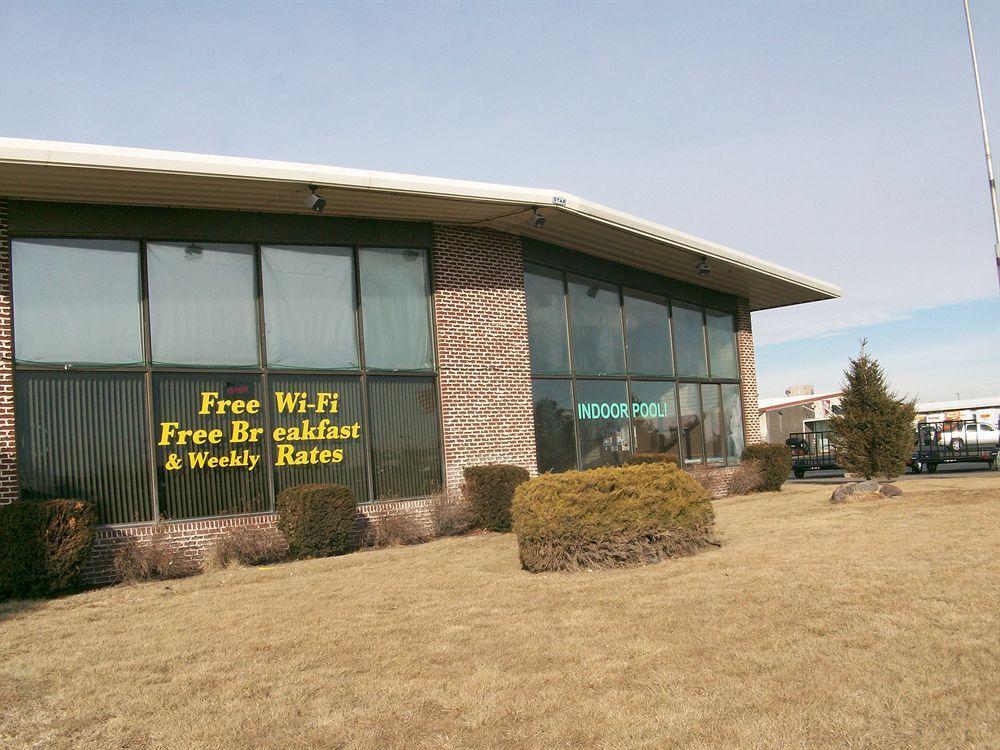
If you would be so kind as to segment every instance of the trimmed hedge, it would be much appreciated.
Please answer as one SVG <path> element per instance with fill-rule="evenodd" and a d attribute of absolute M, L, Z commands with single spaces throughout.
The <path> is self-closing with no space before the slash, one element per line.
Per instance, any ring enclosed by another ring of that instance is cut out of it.
<path fill-rule="evenodd" d="M 670 463 L 680 466 L 680 459 L 678 455 L 673 453 L 637 452 L 628 455 L 623 464 L 625 466 L 639 465 L 653 463 L 653 464 Z"/>
<path fill-rule="evenodd" d="M 532 572 L 620 567 L 639 565 L 693 552 L 711 543 L 714 516 L 709 493 L 693 478 L 674 464 L 661 462 L 628 467 L 608 468 L 540 475 L 517 488 L 512 509 L 514 531 L 517 536 L 521 561 L 524 568 Z"/>
<path fill-rule="evenodd" d="M 96 513 L 93 504 L 80 500 L 55 499 L 42 501 L 17 501 L 0 507 L 0 600 L 16 598 L 35 598 L 70 592 L 78 589 L 80 575 L 91 551 L 96 523 Z"/>
<path fill-rule="evenodd" d="M 760 492 L 779 491 L 792 472 L 792 460 L 790 448 L 783 444 L 760 443 L 746 446 L 741 458 L 742 461 L 752 461 L 756 463 L 761 475 L 761 480 L 755 489 Z"/>
<path fill-rule="evenodd" d="M 279 530 L 284 534 L 288 542 L 290 556 L 297 558 L 323 557 L 344 554 L 351 551 L 355 545 L 355 527 L 357 512 L 357 499 L 352 490 L 342 485 L 328 484 L 310 484 L 291 487 L 279 493 L 276 503 Z"/>
<path fill-rule="evenodd" d="M 465 480 L 463 491 L 472 509 L 476 525 L 481 528 L 497 532 L 506 532 L 511 530 L 511 506 L 515 490 L 520 485 L 529 480 L 530 476 L 527 470 L 518 466 L 503 464 L 466 467 L 463 472 Z"/>

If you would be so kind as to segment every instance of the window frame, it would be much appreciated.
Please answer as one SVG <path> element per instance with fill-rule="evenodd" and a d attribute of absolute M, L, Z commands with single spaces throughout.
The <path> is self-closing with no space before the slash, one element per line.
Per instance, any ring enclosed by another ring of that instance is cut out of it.
<path fill-rule="evenodd" d="M 55 240 L 134 241 L 139 243 L 139 275 L 142 364 L 80 366 L 70 363 L 12 363 L 13 371 L 109 373 L 142 373 L 146 417 L 148 427 L 146 461 L 152 518 L 159 518 L 160 502 L 158 487 L 154 413 L 153 375 L 182 373 L 214 375 L 236 374 L 261 377 L 261 392 L 268 400 L 260 421 L 269 439 L 262 441 L 261 458 L 267 464 L 268 476 L 266 481 L 267 513 L 275 512 L 276 488 L 271 435 L 273 431 L 270 373 L 286 375 L 332 375 L 359 378 L 363 424 L 362 437 L 367 497 L 359 505 L 410 500 L 425 496 L 376 498 L 370 427 L 368 376 L 432 377 L 437 395 L 437 426 L 439 462 L 442 482 L 446 476 L 441 384 L 439 373 L 438 338 L 435 292 L 435 254 L 432 242 L 344 241 L 332 236 L 325 242 L 284 239 L 279 235 L 251 240 L 236 236 L 215 236 L 200 239 L 197 228 L 192 234 L 133 233 L 114 235 L 105 233 L 28 231 L 12 232 L 8 239 L 9 247 L 19 240 Z M 150 243 L 234 243 L 252 246 L 254 263 L 254 296 L 258 365 L 245 367 L 217 366 L 153 365 L 152 358 L 147 247 Z M 268 366 L 263 291 L 262 247 L 271 245 L 351 248 L 353 295 L 352 311 L 354 315 L 359 367 L 351 370 L 274 367 Z M 364 248 L 418 249 L 425 252 L 431 343 L 433 367 L 421 370 L 368 370 L 365 361 L 360 284 L 359 251 Z M 188 522 L 259 515 L 250 513 L 167 519 L 172 522 Z M 148 521 L 102 524 L 101 527 L 123 527 L 147 525 Z M 11 308 L 13 321 L 16 301 L 11 293 Z"/>
<path fill-rule="evenodd" d="M 573 342 L 572 319 L 569 298 L 568 278 L 570 274 L 583 280 L 594 279 L 576 268 L 571 268 L 548 261 L 525 257 L 523 273 L 528 274 L 531 266 L 544 268 L 561 274 L 570 372 L 557 374 L 531 373 L 531 380 L 566 380 L 570 382 L 573 405 L 576 463 L 578 471 L 582 466 L 577 385 L 577 380 L 625 380 L 629 402 L 633 399 L 632 382 L 672 382 L 674 386 L 674 412 L 681 435 L 680 386 L 689 383 L 697 385 L 699 419 L 704 419 L 701 389 L 703 385 L 735 385 L 739 388 L 741 413 L 745 416 L 739 360 L 736 311 L 721 309 L 717 303 L 696 302 L 682 295 L 651 291 L 617 280 L 594 280 L 617 287 L 623 340 L 625 373 L 621 375 L 597 375 L 577 372 Z M 633 375 L 630 368 L 627 324 L 624 300 L 626 290 L 665 301 L 668 309 L 668 332 L 673 373 L 667 376 L 653 375 Z M 677 345 L 675 336 L 674 307 L 675 302 L 701 312 L 701 333 L 705 354 L 706 376 L 679 375 L 677 365 Z M 737 357 L 737 377 L 712 377 L 706 315 L 706 308 L 730 315 L 733 321 L 733 334 Z M 721 468 L 739 465 L 741 456 L 729 456 L 728 429 L 724 419 L 720 419 L 723 454 L 723 462 L 708 462 L 703 445 L 702 455 L 698 461 L 691 463 L 686 462 L 681 439 L 678 440 L 678 457 L 683 467 L 699 467 Z M 632 419 L 629 414 L 630 448 L 634 450 L 635 437 Z"/>

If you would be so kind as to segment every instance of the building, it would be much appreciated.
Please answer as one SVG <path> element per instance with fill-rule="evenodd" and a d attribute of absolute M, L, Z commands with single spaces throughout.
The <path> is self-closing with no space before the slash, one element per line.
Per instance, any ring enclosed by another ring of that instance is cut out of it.
<path fill-rule="evenodd" d="M 841 395 L 840 391 L 815 394 L 814 387 L 810 386 L 793 386 L 785 390 L 784 396 L 759 400 L 762 438 L 765 442 L 784 443 L 792 433 L 811 432 L 820 432 L 828 429 L 830 416 L 838 411 Z"/>
<path fill-rule="evenodd" d="M 166 537 L 197 554 L 223 527 L 273 523 L 274 496 L 288 485 L 334 481 L 354 488 L 366 514 L 426 510 L 428 495 L 460 486 L 463 467 L 491 462 L 515 463 L 535 472 L 619 463 L 629 451 L 678 451 L 686 465 L 714 468 L 721 493 L 746 441 L 760 440 L 751 322 L 752 311 L 837 297 L 838 288 L 742 253 L 561 192 L 270 161 L 4 138 L 0 144 L 0 411 L 0 491 L 3 501 L 65 496 L 95 501 L 101 519 L 90 578 L 99 581 L 122 540 L 150 534 L 159 519 Z"/>
<path fill-rule="evenodd" d="M 1000 429 L 1000 396 L 994 396 L 972 399 L 958 399 L 945 401 L 927 402 L 916 403 L 917 423 L 941 423 L 974 422 L 987 424 L 996 429 Z"/>

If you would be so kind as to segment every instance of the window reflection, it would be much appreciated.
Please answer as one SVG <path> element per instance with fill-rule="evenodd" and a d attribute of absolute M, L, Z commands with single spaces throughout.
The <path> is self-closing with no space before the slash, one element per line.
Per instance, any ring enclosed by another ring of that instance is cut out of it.
<path fill-rule="evenodd" d="M 624 295 L 624 302 L 627 336 L 628 366 L 631 375 L 670 375 L 673 371 L 669 325 L 669 310 L 666 300 L 630 292 Z"/>
<path fill-rule="evenodd" d="M 633 450 L 638 453 L 668 453 L 679 454 L 677 416 L 675 397 L 675 384 L 670 382 L 634 381 L 632 385 L 632 419 L 634 439 Z"/>
<path fill-rule="evenodd" d="M 582 467 L 586 469 L 600 466 L 621 465 L 631 450 L 628 394 L 625 381 L 611 380 L 578 380 L 576 384 L 577 407 L 576 411 Z"/>
<path fill-rule="evenodd" d="M 533 374 L 565 374 L 569 372 L 569 357 L 564 289 L 562 272 L 542 267 L 527 265 L 525 276 L 525 285 L 531 368 Z"/>
<path fill-rule="evenodd" d="M 540 473 L 576 468 L 576 443 L 571 380 L 547 380 L 535 379 L 532 384 L 535 436 L 537 456 L 537 468 Z"/>
<path fill-rule="evenodd" d="M 573 366 L 576 374 L 605 375 L 624 375 L 624 345 L 619 294 L 617 286 L 582 277 L 568 276 L 568 287 L 571 316 Z"/>

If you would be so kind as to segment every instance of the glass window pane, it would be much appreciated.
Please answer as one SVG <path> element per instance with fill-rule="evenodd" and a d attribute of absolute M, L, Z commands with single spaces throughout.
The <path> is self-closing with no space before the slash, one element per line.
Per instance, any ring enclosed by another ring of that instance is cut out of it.
<path fill-rule="evenodd" d="M 734 378 L 738 377 L 737 355 L 735 340 L 734 315 L 718 312 L 706 309 L 706 324 L 711 368 L 713 377 L 723 377 Z"/>
<path fill-rule="evenodd" d="M 708 373 L 706 359 L 706 352 L 701 309 L 675 302 L 672 306 L 674 345 L 678 374 L 683 375 L 705 377 Z"/>
<path fill-rule="evenodd" d="M 629 410 L 627 389 L 624 381 L 597 381 L 579 380 L 576 384 L 578 431 L 582 468 L 586 469 L 600 466 L 621 465 L 631 449 L 629 437 L 630 431 L 628 416 Z"/>
<path fill-rule="evenodd" d="M 624 341 L 618 287 L 582 277 L 568 276 L 568 290 L 571 314 L 573 365 L 577 374 L 608 375 L 624 375 Z"/>
<path fill-rule="evenodd" d="M 271 393 L 270 405 L 272 416 L 272 448 L 276 492 L 298 484 L 329 483 L 344 485 L 352 489 L 361 503 L 368 499 L 360 378 L 352 377 L 271 374 L 269 378 Z"/>
<path fill-rule="evenodd" d="M 725 458 L 722 434 L 722 419 L 719 386 L 712 384 L 710 385 L 702 385 L 702 401 L 705 449 L 707 459 L 709 463 L 723 462 Z"/>
<path fill-rule="evenodd" d="M 359 251 L 361 298 L 366 367 L 372 369 L 395 370 L 412 370 L 431 369 L 433 365 L 430 290 L 426 251 L 421 249 L 364 248 Z"/>
<path fill-rule="evenodd" d="M 160 514 L 170 520 L 267 511 L 270 506 L 266 485 L 270 470 L 264 460 L 265 426 L 260 377 L 242 374 L 155 374 L 153 381 L 154 418 Z"/>
<path fill-rule="evenodd" d="M 576 443 L 573 413 L 572 389 L 570 380 L 547 380 L 535 379 L 532 383 L 537 464 L 539 473 L 564 470 L 576 468 Z"/>
<path fill-rule="evenodd" d="M 403 498 L 421 496 L 440 491 L 442 482 L 437 390 L 434 378 L 410 377 L 371 377 L 368 381 L 369 396 L 370 432 L 375 494 L 377 499 Z"/>
<path fill-rule="evenodd" d="M 741 459 L 744 447 L 744 439 L 742 413 L 739 386 L 735 384 L 722 385 L 723 409 L 723 418 L 727 441 L 727 453 L 731 463 L 737 462 Z"/>
<path fill-rule="evenodd" d="M 18 467 L 23 497 L 27 499 L 72 498 L 94 502 L 100 524 L 128 523 L 154 520 L 150 494 L 145 391 L 142 374 L 121 374 L 21 372 L 15 375 Z"/>
<path fill-rule="evenodd" d="M 150 243 L 147 247 L 148 278 L 151 334 L 154 364 L 193 366 L 254 366 L 258 365 L 257 313 L 255 290 L 254 247 L 247 245 L 209 243 Z"/>
<path fill-rule="evenodd" d="M 699 388 L 697 384 L 685 383 L 679 385 L 680 428 L 684 463 L 701 463 L 704 455 L 703 436 L 703 429 L 699 396 Z"/>
<path fill-rule="evenodd" d="M 263 293 L 268 364 L 277 367 L 325 369 L 358 369 L 358 357 L 354 297 L 353 251 L 349 247 L 265 246 L 261 248 L 262 259 Z"/>
<path fill-rule="evenodd" d="M 631 413 L 634 437 L 633 446 L 635 452 L 648 453 L 671 453 L 679 455 L 678 438 L 677 413 L 675 399 L 675 385 L 671 382 L 632 381 L 632 409 Z"/>
<path fill-rule="evenodd" d="M 624 293 L 624 301 L 626 322 L 629 372 L 635 375 L 669 375 L 673 373 L 669 328 L 669 309 L 665 299 L 643 296 L 636 293 Z"/>
<path fill-rule="evenodd" d="M 531 368 L 533 374 L 564 374 L 569 372 L 569 362 L 566 315 L 562 271 L 528 265 L 525 274 L 525 285 Z"/>
<path fill-rule="evenodd" d="M 50 363 L 135 364 L 142 363 L 139 243 L 130 241 L 49 239 L 12 241 L 15 358 L 21 362 Z"/>

